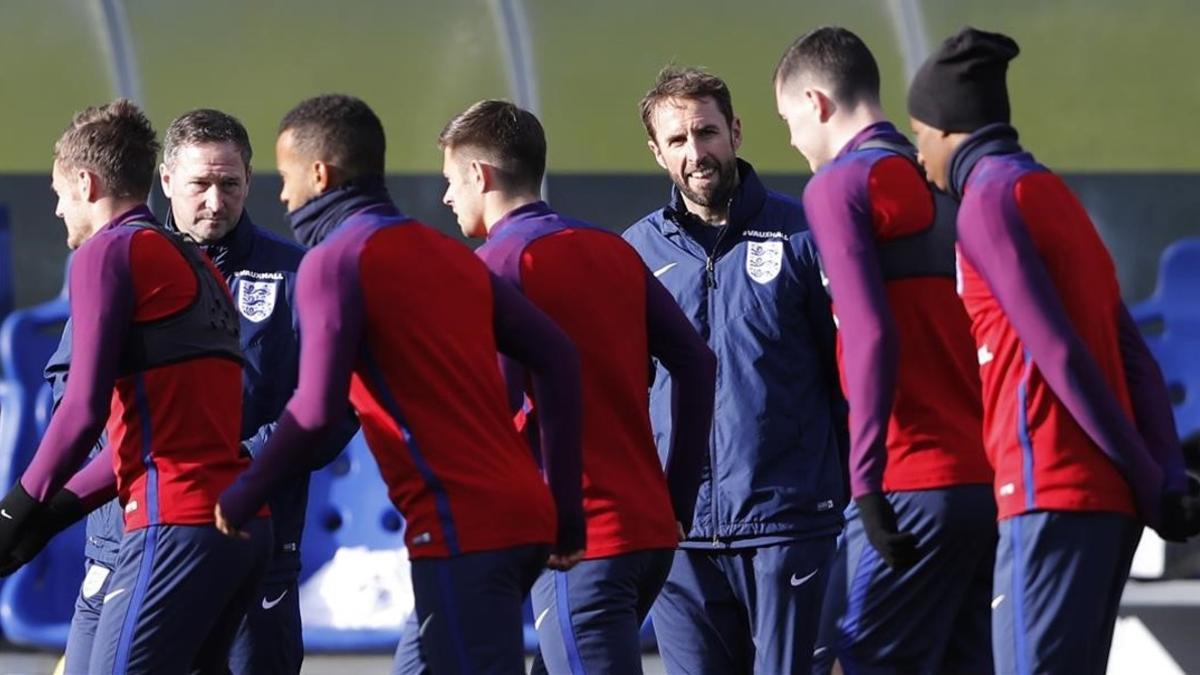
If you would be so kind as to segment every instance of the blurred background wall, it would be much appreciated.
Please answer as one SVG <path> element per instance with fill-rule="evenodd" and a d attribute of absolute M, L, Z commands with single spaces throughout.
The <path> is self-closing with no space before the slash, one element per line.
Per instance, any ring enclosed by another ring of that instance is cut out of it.
<path fill-rule="evenodd" d="M 505 97 L 537 110 L 550 138 L 548 196 L 558 209 L 619 229 L 665 201 L 669 184 L 648 153 L 636 103 L 665 63 L 703 65 L 729 82 L 746 139 L 741 152 L 776 189 L 799 195 L 809 169 L 788 145 L 785 128 L 776 115 L 770 78 L 777 59 L 791 39 L 818 25 L 837 22 L 866 39 L 881 64 L 885 109 L 907 131 L 904 98 L 907 74 L 927 51 L 963 24 L 1007 32 L 1023 47 L 1009 74 L 1014 121 L 1026 145 L 1044 163 L 1065 174 L 1092 214 L 1116 259 L 1126 297 L 1134 301 L 1150 293 L 1160 250 L 1179 236 L 1200 233 L 1200 147 L 1189 134 L 1200 109 L 1200 76 L 1195 73 L 1194 28 L 1200 24 L 1200 4 L 1183 0 L 1078 0 L 986 2 L 982 0 L 683 1 L 481 0 L 319 2 L 315 0 L 4 0 L 0 8 L 0 203 L 9 205 L 15 254 L 12 269 L 18 306 L 33 304 L 58 292 L 66 250 L 49 183 L 52 144 L 77 109 L 124 94 L 141 101 L 160 133 L 174 116 L 197 107 L 218 107 L 244 120 L 256 148 L 250 210 L 261 224 L 286 232 L 272 158 L 276 124 L 300 98 L 331 91 L 358 94 L 376 109 L 388 130 L 388 177 L 398 203 L 410 214 L 455 234 L 453 216 L 439 203 L 443 187 L 435 138 L 447 119 L 481 97 Z"/>

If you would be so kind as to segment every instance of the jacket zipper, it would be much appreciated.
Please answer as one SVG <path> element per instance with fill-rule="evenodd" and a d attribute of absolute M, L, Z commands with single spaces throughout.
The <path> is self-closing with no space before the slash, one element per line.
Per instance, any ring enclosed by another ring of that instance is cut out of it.
<path fill-rule="evenodd" d="M 720 254 L 722 244 L 730 227 L 728 223 L 722 230 L 712 248 L 707 255 L 705 263 L 707 295 L 709 334 L 711 338 L 714 306 L 715 308 L 714 292 L 717 287 L 717 280 L 715 272 L 715 263 Z M 721 543 L 719 535 L 719 521 L 717 503 L 717 461 L 715 445 L 715 423 L 710 432 L 710 493 L 712 536 L 712 544 L 714 548 L 720 547 Z"/>

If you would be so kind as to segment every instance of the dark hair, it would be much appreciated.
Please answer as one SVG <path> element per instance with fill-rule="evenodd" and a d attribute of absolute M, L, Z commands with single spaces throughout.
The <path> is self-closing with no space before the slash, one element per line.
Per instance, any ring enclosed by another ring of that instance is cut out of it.
<path fill-rule="evenodd" d="M 142 110 L 131 101 L 121 98 L 105 105 L 89 107 L 76 114 L 54 146 L 54 158 L 61 166 L 88 170 L 98 175 L 113 197 L 145 200 L 150 192 L 159 147 L 154 130 Z"/>
<path fill-rule="evenodd" d="M 231 115 L 214 109 L 198 109 L 183 114 L 172 121 L 165 132 L 163 144 L 163 161 L 168 167 L 172 166 L 180 149 L 186 146 L 211 143 L 231 143 L 236 146 L 245 166 L 249 168 L 252 155 L 252 149 L 247 131 L 240 121 Z"/>
<path fill-rule="evenodd" d="M 796 39 L 786 50 L 776 68 L 774 78 L 776 86 L 783 86 L 796 76 L 810 74 L 832 87 L 833 100 L 846 105 L 852 105 L 862 102 L 875 103 L 879 101 L 880 77 L 877 62 L 864 42 L 852 32 L 844 28 L 833 26 L 825 26 L 813 30 Z"/>
<path fill-rule="evenodd" d="M 294 145 L 298 152 L 338 167 L 344 174 L 345 181 L 364 176 L 383 176 L 386 141 L 382 124 L 370 107 L 362 100 L 349 95 L 327 94 L 303 100 L 289 111 L 280 122 L 278 134 L 291 131 Z"/>
<path fill-rule="evenodd" d="M 714 100 L 728 124 L 732 126 L 734 116 L 730 91 L 723 80 L 698 68 L 681 68 L 673 66 L 667 66 L 659 73 L 655 84 L 642 99 L 639 106 L 643 124 L 651 140 L 655 140 L 655 132 L 652 119 L 654 112 L 661 103 L 673 99 L 699 99 L 710 97 Z"/>
<path fill-rule="evenodd" d="M 538 190 L 545 172 L 547 145 L 543 127 L 534 114 L 509 102 L 500 100 L 485 100 L 476 103 L 449 121 L 438 137 L 438 148 L 470 148 L 484 153 L 489 161 L 499 168 L 509 182 L 508 188 Z"/>

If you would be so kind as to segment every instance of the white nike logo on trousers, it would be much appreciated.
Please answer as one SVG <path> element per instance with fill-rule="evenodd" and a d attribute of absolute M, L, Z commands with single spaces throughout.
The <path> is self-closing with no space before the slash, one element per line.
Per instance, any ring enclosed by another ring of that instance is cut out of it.
<path fill-rule="evenodd" d="M 269 600 L 264 596 L 262 600 L 261 605 L 264 610 L 269 610 L 278 605 L 287 594 L 288 590 L 284 590 L 275 600 Z"/>
<path fill-rule="evenodd" d="M 803 584 L 815 576 L 819 570 L 819 567 L 803 577 L 799 578 L 794 574 L 790 577 L 790 585 L 793 587 L 797 587 Z"/>
<path fill-rule="evenodd" d="M 656 278 L 661 276 L 678 264 L 677 262 L 672 262 L 664 266 L 653 272 L 653 274 Z"/>

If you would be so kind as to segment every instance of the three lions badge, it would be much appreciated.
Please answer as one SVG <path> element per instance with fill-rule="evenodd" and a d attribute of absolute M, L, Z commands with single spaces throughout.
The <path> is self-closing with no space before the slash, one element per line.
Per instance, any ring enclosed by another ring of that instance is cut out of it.
<path fill-rule="evenodd" d="M 258 323 L 270 317 L 274 309 L 280 280 L 272 278 L 252 278 L 248 275 L 244 276 L 238 275 L 242 277 L 238 286 L 238 307 L 241 314 L 251 322 Z"/>
<path fill-rule="evenodd" d="M 765 284 L 776 278 L 781 270 L 784 250 L 784 242 L 779 240 L 758 242 L 754 241 L 747 242 L 747 248 L 745 268 L 748 275 L 752 280 L 760 284 Z"/>

